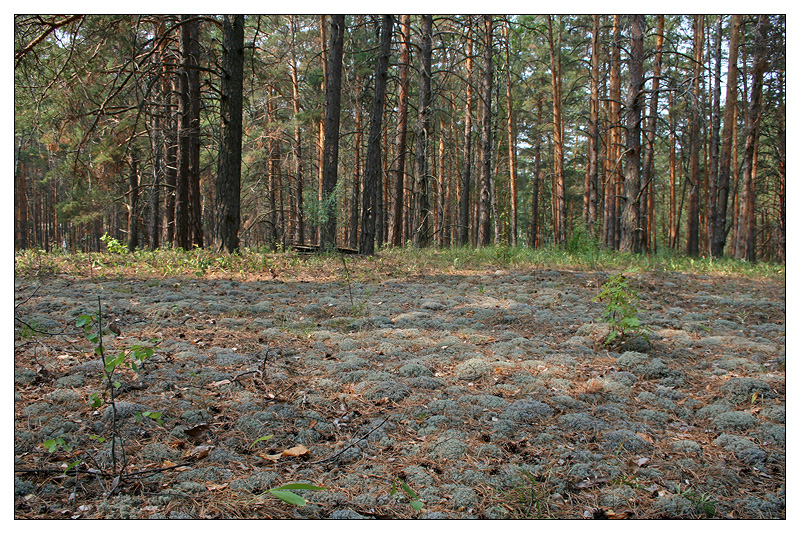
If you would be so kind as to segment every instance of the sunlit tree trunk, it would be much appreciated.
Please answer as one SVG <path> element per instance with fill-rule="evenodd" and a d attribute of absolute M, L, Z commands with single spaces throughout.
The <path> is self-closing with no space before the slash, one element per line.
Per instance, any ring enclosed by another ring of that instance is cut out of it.
<path fill-rule="evenodd" d="M 629 90 L 626 106 L 626 140 L 624 194 L 621 228 L 620 251 L 638 253 L 641 249 L 641 229 L 639 225 L 639 198 L 641 186 L 640 164 L 641 136 L 641 121 L 644 81 L 643 74 L 645 21 L 643 15 L 632 15 L 632 21 L 631 44 L 629 62 L 629 73 L 630 81 Z"/>
<path fill-rule="evenodd" d="M 757 162 L 758 155 L 757 146 L 760 129 L 762 105 L 763 79 L 767 64 L 766 49 L 769 21 L 767 15 L 759 15 L 757 21 L 752 75 L 753 79 L 748 112 L 748 128 L 745 137 L 744 168 L 743 172 L 740 216 L 737 238 L 738 242 L 736 258 L 755 262 L 755 214 Z"/>
<path fill-rule="evenodd" d="M 398 67 L 398 110 L 394 144 L 394 164 L 393 171 L 394 177 L 391 201 L 389 235 L 389 241 L 392 246 L 400 246 L 402 242 L 404 194 L 405 180 L 407 123 L 409 90 L 409 64 L 410 60 L 409 45 L 410 15 L 401 15 L 399 26 L 400 39 L 399 44 L 400 53 Z"/>
<path fill-rule="evenodd" d="M 554 162 L 554 195 L 553 218 L 553 233 L 555 241 L 559 244 L 565 244 L 567 236 L 567 213 L 565 180 L 563 164 L 564 160 L 562 90 L 561 59 L 561 22 L 560 15 L 557 19 L 557 32 L 554 33 L 553 24 L 553 16 L 548 15 L 548 40 L 549 44 L 551 80 L 553 100 L 553 132 Z"/>
<path fill-rule="evenodd" d="M 510 54 L 510 49 L 511 45 L 510 40 L 509 21 L 506 17 L 504 26 L 505 50 L 506 88 L 507 112 L 507 124 L 506 128 L 508 140 L 508 162 L 510 197 L 510 246 L 517 246 L 517 235 L 518 231 L 517 226 L 518 215 L 517 166 L 516 135 L 515 115 L 512 94 L 512 84 Z"/>
<path fill-rule="evenodd" d="M 465 246 L 469 243 L 470 218 L 470 206 L 472 158 L 472 100 L 473 92 L 472 83 L 473 61 L 473 32 L 471 15 L 467 15 L 467 44 L 466 67 L 466 91 L 464 111 L 464 136 L 462 170 L 460 175 L 461 193 L 459 200 L 459 218 L 457 242 L 459 246 Z"/>

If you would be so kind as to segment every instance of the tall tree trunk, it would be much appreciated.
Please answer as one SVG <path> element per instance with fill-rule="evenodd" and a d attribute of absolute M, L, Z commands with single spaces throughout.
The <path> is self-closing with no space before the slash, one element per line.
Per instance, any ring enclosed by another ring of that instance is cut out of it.
<path fill-rule="evenodd" d="M 382 187 L 382 176 L 381 137 L 383 112 L 384 108 L 387 76 L 394 20 L 392 15 L 384 15 L 382 19 L 379 54 L 377 58 L 374 83 L 375 89 L 373 97 L 366 160 L 364 183 L 362 200 L 361 238 L 359 244 L 359 253 L 370 255 L 374 254 L 376 222 L 376 213 L 378 201 L 378 195 Z"/>
<path fill-rule="evenodd" d="M 738 242 L 736 258 L 755 262 L 755 218 L 757 153 L 757 145 L 760 128 L 762 105 L 763 79 L 767 64 L 767 42 L 769 26 L 769 20 L 767 15 L 759 15 L 757 20 L 752 75 L 753 79 L 748 114 L 748 128 L 745 138 L 744 166 L 739 224 L 737 238 Z"/>
<path fill-rule="evenodd" d="M 230 17 L 226 15 L 223 19 L 223 40 L 221 98 L 220 96 L 221 127 L 219 159 L 216 181 L 216 236 L 220 250 L 223 248 L 231 253 L 239 250 L 241 162 L 242 152 L 243 69 L 244 51 L 244 15 L 237 15 Z"/>
<path fill-rule="evenodd" d="M 548 37 L 550 57 L 552 94 L 553 98 L 553 132 L 554 164 L 554 188 L 553 229 L 555 241 L 559 244 L 565 244 L 567 237 L 567 213 L 565 180 L 563 164 L 564 158 L 562 92 L 561 59 L 561 22 L 560 15 L 557 19 L 558 30 L 554 35 L 553 22 L 553 16 L 548 15 Z"/>
<path fill-rule="evenodd" d="M 139 237 L 137 216 L 138 216 L 139 185 L 138 164 L 138 157 L 135 151 L 130 154 L 129 161 L 130 168 L 129 177 L 130 198 L 129 202 L 128 225 L 128 243 L 127 247 L 130 252 L 134 252 L 139 245 Z"/>
<path fill-rule="evenodd" d="M 395 166 L 393 170 L 394 177 L 390 213 L 389 241 L 391 245 L 396 247 L 402 245 L 403 225 L 403 215 L 406 159 L 407 149 L 406 144 L 409 89 L 409 64 L 410 60 L 409 49 L 410 15 L 401 15 L 399 26 L 400 40 L 399 44 L 400 54 L 398 68 L 398 110 L 396 130 L 394 144 L 394 156 Z"/>
<path fill-rule="evenodd" d="M 641 186 L 640 164 L 641 160 L 641 119 L 643 104 L 644 79 L 643 74 L 645 21 L 643 15 L 632 15 L 631 46 L 629 60 L 629 71 L 630 81 L 628 97 L 626 105 L 626 147 L 624 193 L 624 200 L 621 224 L 621 232 L 620 251 L 638 253 L 641 249 L 641 229 L 639 225 L 639 198 Z"/>
<path fill-rule="evenodd" d="M 345 15 L 332 15 L 331 20 L 331 29 L 329 58 L 327 62 L 327 72 L 325 92 L 325 132 L 324 136 L 321 207 L 323 211 L 319 243 L 320 251 L 336 247 L 337 212 L 334 192 L 338 179 L 339 133 L 341 101 L 341 86 L 343 55 L 343 44 L 345 25 Z"/>
<path fill-rule="evenodd" d="M 737 67 L 740 35 L 741 15 L 732 15 L 730 25 L 730 30 L 727 79 L 726 86 L 725 113 L 721 141 L 721 150 L 718 181 L 714 203 L 716 211 L 713 221 L 713 232 L 711 250 L 713 256 L 718 257 L 722 256 L 728 231 L 727 220 L 728 200 L 730 185 L 731 163 L 731 150 L 733 141 L 734 115 L 737 98 Z"/>
<path fill-rule="evenodd" d="M 609 125 L 607 152 L 608 166 L 606 180 L 605 217 L 604 245 L 608 248 L 614 249 L 617 247 L 618 223 L 617 215 L 618 197 L 617 192 L 619 180 L 619 156 L 621 147 L 620 84 L 620 15 L 613 15 L 613 34 L 611 46 L 611 62 L 610 67 L 608 119 Z"/>
<path fill-rule="evenodd" d="M 692 100 L 691 147 L 689 166 L 690 199 L 687 227 L 687 245 L 686 252 L 690 257 L 699 255 L 700 205 L 700 199 L 701 179 L 699 161 L 702 144 L 701 129 L 703 119 L 700 107 L 701 97 L 700 81 L 702 72 L 703 41 L 704 31 L 704 15 L 694 15 L 694 64 Z"/>
<path fill-rule="evenodd" d="M 188 149 L 188 217 L 190 246 L 195 245 L 202 248 L 204 246 L 202 212 L 202 201 L 200 187 L 200 120 L 201 96 L 199 62 L 200 51 L 199 38 L 199 20 L 194 16 L 190 16 L 181 27 L 182 41 L 186 46 L 185 65 L 188 87 L 188 119 L 187 123 Z M 188 17 L 183 14 L 182 19 Z"/>
<path fill-rule="evenodd" d="M 173 72 L 169 72 L 165 77 L 165 88 L 166 100 L 164 108 L 165 122 L 164 151 L 165 159 L 164 227 L 166 231 L 165 242 L 171 246 L 175 246 L 175 220 L 178 165 L 178 118 L 176 102 L 176 80 Z"/>
<path fill-rule="evenodd" d="M 180 60 L 181 64 L 178 74 L 178 84 L 179 92 L 178 96 L 177 151 L 177 168 L 175 198 L 175 215 L 174 246 L 188 250 L 191 246 L 190 240 L 189 213 L 189 178 L 191 151 L 191 131 L 190 94 L 188 73 L 190 69 L 190 23 L 186 22 L 190 15 L 182 15 L 182 24 L 180 34 Z"/>
<path fill-rule="evenodd" d="M 420 58 L 420 81 L 417 132 L 416 138 L 415 199 L 413 238 L 414 247 L 426 247 L 429 243 L 430 209 L 429 186 L 429 160 L 428 153 L 432 128 L 431 117 L 432 113 L 431 106 L 432 22 L 432 15 L 422 15 Z"/>
<path fill-rule="evenodd" d="M 508 160 L 510 199 L 510 246 L 515 247 L 517 243 L 518 202 L 517 179 L 516 125 L 512 94 L 512 85 L 510 55 L 510 49 L 511 45 L 510 40 L 509 20 L 506 17 L 504 26 L 505 50 L 506 87 L 507 115 Z"/>
<path fill-rule="evenodd" d="M 721 96 L 721 74 L 722 52 L 722 15 L 718 15 L 717 19 L 713 51 L 714 61 L 712 103 L 711 123 L 709 145 L 709 164 L 708 177 L 709 191 L 708 204 L 706 208 L 708 224 L 705 229 L 708 245 L 708 253 L 713 255 L 713 234 L 717 214 L 719 171 L 720 124 Z"/>
<path fill-rule="evenodd" d="M 664 15 L 659 15 L 657 24 L 655 53 L 653 69 L 653 78 L 645 137 L 645 146 L 642 169 L 642 182 L 645 189 L 644 200 L 640 206 L 640 219 L 644 221 L 639 225 L 644 229 L 643 238 L 644 236 L 643 248 L 648 251 L 655 250 L 656 243 L 655 238 L 655 195 L 654 172 L 655 134 L 657 125 L 659 92 L 664 35 Z"/>
<path fill-rule="evenodd" d="M 292 107 L 294 123 L 293 139 L 294 143 L 293 147 L 294 171 L 294 191 L 295 201 L 293 205 L 294 209 L 293 216 L 295 232 L 293 237 L 296 243 L 303 245 L 305 238 L 305 231 L 303 201 L 303 177 L 302 154 L 302 131 L 300 125 L 300 117 L 301 109 L 299 93 L 300 89 L 298 71 L 298 61 L 296 55 L 296 44 L 297 22 L 295 15 L 290 15 L 290 21 L 292 38 L 291 47 L 291 58 L 290 71 L 292 83 Z"/>
<path fill-rule="evenodd" d="M 473 62 L 473 39 L 472 16 L 467 14 L 467 44 L 466 67 L 466 92 L 464 116 L 464 138 L 462 171 L 460 176 L 461 190 L 461 195 L 459 199 L 459 217 L 457 242 L 459 246 L 465 246 L 469 243 L 470 217 L 470 191 L 472 178 L 471 174 L 472 164 L 472 99 L 473 91 L 472 84 Z"/>
<path fill-rule="evenodd" d="M 481 181 L 479 201 L 478 237 L 477 244 L 481 247 L 488 246 L 490 242 L 490 213 L 492 170 L 491 162 L 492 140 L 492 117 L 491 108 L 493 84 L 493 66 L 492 47 L 493 19 L 491 15 L 484 15 L 484 43 L 480 111 L 481 131 L 480 148 Z"/>
<path fill-rule="evenodd" d="M 600 53 L 599 42 L 599 15 L 593 15 L 591 46 L 590 110 L 588 145 L 588 170 L 585 188 L 585 221 L 589 235 L 594 236 L 596 231 L 598 191 L 600 141 L 599 136 L 599 57 Z"/>

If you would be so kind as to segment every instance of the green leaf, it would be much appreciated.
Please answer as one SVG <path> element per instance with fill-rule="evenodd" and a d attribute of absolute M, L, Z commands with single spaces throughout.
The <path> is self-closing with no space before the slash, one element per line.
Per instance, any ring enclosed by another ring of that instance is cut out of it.
<path fill-rule="evenodd" d="M 262 436 L 258 438 L 250 445 L 249 449 L 253 450 L 253 448 L 256 444 L 257 443 L 261 441 L 266 441 L 272 438 L 274 436 L 271 434 L 269 435 Z"/>
<path fill-rule="evenodd" d="M 324 487 L 316 486 L 310 484 L 300 483 L 291 483 L 275 488 L 269 491 L 276 490 L 291 490 L 295 489 L 310 490 L 324 490 L 328 488 Z"/>
<path fill-rule="evenodd" d="M 401 481 L 401 487 L 406 494 L 414 500 L 415 500 L 419 499 L 415 491 L 409 487 L 405 481 Z"/>
<path fill-rule="evenodd" d="M 81 315 L 76 321 L 76 326 L 79 327 L 83 327 L 91 324 L 93 318 L 89 315 Z"/>
<path fill-rule="evenodd" d="M 301 507 L 306 505 L 306 502 L 304 498 L 290 491 L 284 491 L 276 489 L 270 489 L 269 491 L 272 495 L 289 504 Z"/>
<path fill-rule="evenodd" d="M 417 500 L 414 500 L 410 502 L 410 506 L 416 511 L 420 511 L 424 506 L 424 505 L 421 501 Z"/>

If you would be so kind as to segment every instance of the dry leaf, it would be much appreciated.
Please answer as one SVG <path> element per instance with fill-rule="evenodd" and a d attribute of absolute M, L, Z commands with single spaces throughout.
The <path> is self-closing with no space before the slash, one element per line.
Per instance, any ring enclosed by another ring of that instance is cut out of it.
<path fill-rule="evenodd" d="M 584 479 L 573 486 L 577 489 L 588 489 L 605 483 L 611 480 L 611 477 L 607 476 L 600 477 L 595 477 Z"/>
<path fill-rule="evenodd" d="M 286 450 L 284 450 L 282 454 L 285 456 L 290 456 L 295 457 L 304 455 L 309 453 L 308 449 L 303 445 L 301 444 Z"/>
<path fill-rule="evenodd" d="M 229 484 L 227 483 L 223 483 L 225 484 L 212 484 L 206 485 L 207 490 L 210 491 L 221 490 L 227 488 Z"/>
<path fill-rule="evenodd" d="M 630 510 L 625 510 L 618 512 L 611 510 L 607 510 L 604 515 L 608 519 L 627 519 L 634 513 Z"/>
<path fill-rule="evenodd" d="M 185 457 L 198 460 L 206 457 L 216 446 L 210 445 L 203 445 L 196 447 L 183 456 Z"/>
<path fill-rule="evenodd" d="M 197 439 L 205 432 L 209 430 L 208 424 L 203 423 L 189 429 L 185 429 L 184 432 L 185 433 L 193 438 Z"/>
<path fill-rule="evenodd" d="M 276 461 L 282 458 L 283 454 L 281 453 L 273 454 L 257 453 L 257 456 L 261 457 L 262 459 Z"/>
<path fill-rule="evenodd" d="M 223 385 L 232 384 L 231 380 L 226 379 L 221 381 L 213 382 L 208 384 L 208 387 L 213 388 L 215 388 Z"/>

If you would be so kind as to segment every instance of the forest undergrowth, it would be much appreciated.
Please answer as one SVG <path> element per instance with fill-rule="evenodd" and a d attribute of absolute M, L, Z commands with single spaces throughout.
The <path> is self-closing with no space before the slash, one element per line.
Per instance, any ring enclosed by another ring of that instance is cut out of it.
<path fill-rule="evenodd" d="M 14 390 L 15 394 L 15 518 L 708 518 L 785 518 L 785 265 L 666 255 L 621 255 L 577 242 L 566 248 L 386 249 L 373 256 L 256 251 L 224 256 L 202 249 L 70 254 L 26 251 L 15 254 Z"/>

